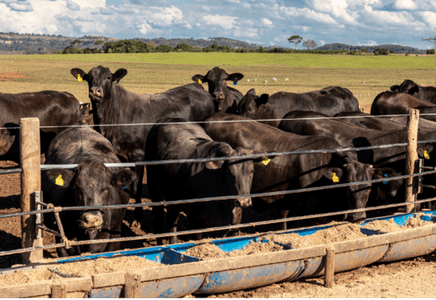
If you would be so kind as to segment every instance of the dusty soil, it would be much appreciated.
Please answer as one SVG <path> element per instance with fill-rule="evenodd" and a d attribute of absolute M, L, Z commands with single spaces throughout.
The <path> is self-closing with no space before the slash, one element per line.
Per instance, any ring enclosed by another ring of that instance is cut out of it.
<path fill-rule="evenodd" d="M 14 80 L 18 78 L 26 78 L 26 76 L 20 72 L 0 72 L 0 81 L 10 81 Z"/>
<path fill-rule="evenodd" d="M 321 298 L 402 297 L 436 297 L 436 287 L 433 282 L 436 277 L 436 254 L 431 254 L 426 256 L 388 264 L 376 264 L 355 270 L 336 274 L 334 287 L 330 289 L 323 287 L 323 277 L 301 280 L 294 282 L 283 282 L 251 290 L 208 296 L 212 297 L 229 298 L 233 297 L 242 298 L 250 297 L 263 298 L 317 298 Z M 81 262 L 79 268 L 69 269 L 71 264 L 59 266 L 57 271 L 62 273 L 79 276 L 107 272 L 119 271 L 136 267 L 152 267 L 153 263 L 137 258 L 128 258 L 119 265 L 118 257 L 110 262 L 106 259 L 95 260 L 90 262 Z M 0 215 L 20 212 L 19 196 L 20 188 L 20 179 L 19 174 L 0 175 Z M 0 218 L 0 251 L 16 249 L 21 247 L 20 217 Z M 128 211 L 123 225 L 123 236 L 130 236 L 151 234 L 151 210 L 146 209 L 142 229 L 132 226 L 133 211 Z M 330 238 L 340 238 L 351 239 L 358 238 L 361 234 L 360 230 L 355 230 L 354 226 L 347 224 L 346 226 L 338 225 L 335 234 L 331 234 Z M 384 232 L 390 232 L 404 228 L 389 221 L 379 221 L 365 226 L 369 229 Z M 260 251 L 280 251 L 282 247 L 276 248 L 276 244 L 271 243 L 263 245 L 255 244 L 240 251 L 239 256 Z M 9 268 L 14 265 L 21 264 L 21 255 L 17 254 L 10 256 L 0 256 L 0 269 Z M 156 240 L 146 240 L 122 243 L 122 249 L 143 247 L 156 245 Z M 30 278 L 24 273 L 8 274 L 14 283 L 25 282 Z M 57 274 L 44 269 L 38 278 L 56 280 L 62 277 Z M 195 249 L 199 252 L 194 255 L 206 259 L 215 251 L 209 248 L 208 251 Z M 405 226 L 412 228 L 426 225 L 424 221 L 413 220 Z M 269 217 L 251 211 L 248 218 L 264 220 Z M 51 244 L 55 242 L 52 234 L 44 233 L 44 244 Z M 44 256 L 49 259 L 57 257 L 55 250 L 44 251 Z M 242 230 L 244 234 L 262 231 L 261 227 Z M 7 168 L 17 166 L 11 162 L 1 163 L 0 168 Z M 325 237 L 316 237 L 319 243 L 323 243 L 323 238 L 328 239 L 328 233 L 324 233 Z M 298 243 L 294 240 L 292 245 L 294 249 Z M 144 194 L 143 202 L 149 201 Z M 0 286 L 7 283 L 0 281 Z M 345 228 L 351 230 L 346 233 Z"/>

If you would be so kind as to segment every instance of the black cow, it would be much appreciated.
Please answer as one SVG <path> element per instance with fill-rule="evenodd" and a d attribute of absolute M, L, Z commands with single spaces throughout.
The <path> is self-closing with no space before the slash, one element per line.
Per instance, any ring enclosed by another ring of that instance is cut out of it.
<path fill-rule="evenodd" d="M 86 124 L 93 128 L 93 115 L 91 103 L 80 103 L 80 109 L 82 117 L 82 121 Z"/>
<path fill-rule="evenodd" d="M 80 106 L 78 101 L 71 93 L 46 90 L 48 91 L 17 93 L 19 94 L 0 93 L 0 109 L 2 112 L 0 120 L 0 127 L 18 127 L 21 118 L 26 118 L 33 117 L 38 118 L 40 122 L 40 126 L 54 126 L 49 128 L 41 128 L 40 132 L 41 150 L 42 154 L 46 152 L 50 143 L 55 136 L 65 129 L 65 126 L 73 124 L 81 120 Z M 18 129 L 0 129 L 1 138 L 0 139 L 0 156 L 4 159 L 19 162 L 19 146 L 18 139 L 19 133 Z"/>
<path fill-rule="evenodd" d="M 224 70 L 218 67 L 214 67 L 211 71 L 210 69 L 205 76 L 198 74 L 193 76 L 192 79 L 195 82 L 204 83 L 208 83 L 209 92 L 212 96 L 215 103 L 217 112 L 238 113 L 238 105 L 243 96 L 243 94 L 237 90 L 231 87 L 227 87 L 227 81 L 231 81 L 235 84 L 245 76 L 240 73 L 235 73 L 229 74 Z"/>
<path fill-rule="evenodd" d="M 376 130 L 346 122 L 341 119 L 332 118 L 324 119 L 328 116 L 320 113 L 301 111 L 294 111 L 287 114 L 286 115 L 278 128 L 288 132 L 306 135 L 326 136 L 335 140 L 344 148 L 349 147 L 353 148 L 374 146 L 386 144 L 403 143 L 406 141 L 406 133 L 403 126 L 400 125 L 396 130 Z M 397 147 L 359 151 L 349 155 L 363 163 L 372 164 L 383 170 L 383 177 L 387 178 L 399 176 L 404 169 L 405 163 L 405 146 L 403 147 Z M 374 183 L 368 203 L 369 206 L 382 205 L 391 202 L 400 202 L 399 199 L 404 199 L 403 189 L 397 196 L 397 192 L 404 181 L 403 180 L 387 180 L 386 182 Z M 433 148 L 428 145 L 419 146 L 419 150 L 423 157 L 425 149 L 429 153 Z M 365 117 L 360 120 L 371 125 L 374 125 L 370 122 L 374 119 L 383 123 L 384 120 L 380 120 Z M 377 122 L 373 123 L 377 125 L 381 124 Z M 306 120 L 303 118 L 311 118 Z M 351 119 L 358 123 L 355 119 Z"/>
<path fill-rule="evenodd" d="M 377 130 L 365 128 L 337 119 L 310 119 L 304 120 L 304 118 L 326 118 L 327 116 L 323 114 L 315 112 L 299 111 L 293 111 L 288 113 L 278 127 L 285 131 L 305 135 L 322 135 L 333 139 L 339 143 L 342 147 L 366 147 L 407 142 L 407 133 L 404 129 L 396 130 Z M 404 168 L 404 161 L 406 153 L 406 146 L 385 148 L 359 151 L 353 156 L 363 163 L 371 164 L 377 167 L 391 167 L 400 173 Z M 432 151 L 433 147 L 427 144 L 420 144 L 417 149 L 420 157 L 424 157 Z M 425 135 L 419 134 L 421 140 Z"/>
<path fill-rule="evenodd" d="M 89 90 L 89 95 L 92 105 L 94 128 L 111 142 L 117 155 L 124 161 L 134 162 L 143 161 L 146 141 L 148 134 L 152 126 L 137 125 L 133 126 L 103 126 L 101 125 L 120 124 L 153 123 L 164 117 L 179 117 L 191 121 L 202 121 L 216 110 L 211 96 L 200 84 L 194 83 L 174 88 L 162 93 L 151 95 L 141 95 L 129 91 L 119 84 L 115 83 L 122 79 L 128 72 L 123 67 L 112 74 L 109 68 L 100 66 L 91 69 L 88 73 L 76 68 L 71 70 L 71 74 L 88 82 Z M 135 168 L 137 181 L 133 190 L 137 203 L 141 203 L 143 166 Z M 135 209 L 135 220 L 142 220 L 142 208 Z"/>
<path fill-rule="evenodd" d="M 90 127 L 74 127 L 66 130 L 56 136 L 49 148 L 46 164 L 79 164 L 74 170 L 60 169 L 52 169 L 42 172 L 42 189 L 45 202 L 61 207 L 78 206 L 113 205 L 128 204 L 130 196 L 128 188 L 129 184 L 135 180 L 136 176 L 134 172 L 125 169 L 105 167 L 104 163 L 119 163 L 120 161 L 115 154 L 109 141 Z M 68 240 L 79 240 L 104 239 L 120 237 L 122 222 L 126 209 L 90 209 L 81 211 L 74 211 L 60 212 L 60 218 Z M 86 246 L 76 246 L 69 249 L 57 248 L 59 256 L 78 255 L 83 252 L 89 252 L 94 253 L 106 251 L 114 251 L 119 249 L 120 242 L 93 244 Z M 49 228 L 58 229 L 54 221 L 53 214 L 46 214 L 45 219 L 46 224 Z M 60 242 L 58 236 L 56 242 Z"/>
<path fill-rule="evenodd" d="M 147 166 L 147 174 L 150 197 L 154 202 L 192 199 L 208 197 L 236 195 L 236 200 L 213 201 L 176 206 L 172 205 L 167 206 L 167 217 L 171 232 L 176 232 L 180 211 L 184 211 L 188 218 L 190 224 L 194 229 L 239 224 L 241 220 L 243 207 L 251 206 L 251 197 L 237 197 L 237 195 L 249 195 L 254 173 L 253 161 L 245 159 L 233 159 L 224 161 L 215 161 L 168 164 Z M 145 159 L 150 160 L 162 160 L 225 157 L 254 154 L 253 152 L 239 147 L 234 149 L 227 143 L 213 141 L 199 124 L 159 124 L 167 122 L 181 123 L 187 120 L 175 118 L 166 118 L 159 121 L 151 130 L 147 138 Z M 162 232 L 163 213 L 164 207 L 153 207 L 154 223 L 158 232 Z M 177 243 L 177 236 L 171 237 L 171 243 Z M 230 235 L 235 235 L 238 231 L 233 231 Z M 197 234 L 197 239 L 201 239 L 201 234 Z"/>
<path fill-rule="evenodd" d="M 333 116 L 338 113 L 349 111 L 359 111 L 359 105 L 358 101 L 348 89 L 336 86 L 332 86 L 315 91 L 304 93 L 298 93 L 278 92 L 272 95 L 264 94 L 257 96 L 254 89 L 248 91 L 239 104 L 239 111 L 241 115 L 253 119 L 274 119 L 277 121 L 268 121 L 263 123 L 277 127 L 284 115 L 290 111 L 296 110 L 313 111 L 321 112 L 329 116 Z"/>
<path fill-rule="evenodd" d="M 310 153 L 297 155 L 280 155 L 273 157 L 266 157 L 263 161 L 254 163 L 255 173 L 252 186 L 252 193 L 274 192 L 330 185 L 336 182 L 347 183 L 370 180 L 384 175 L 381 170 L 373 169 L 371 165 L 361 163 L 348 157 L 347 155 L 338 153 Z M 256 153 L 266 153 L 288 151 L 299 151 L 319 149 L 337 149 L 342 147 L 331 138 L 316 136 L 303 136 L 285 132 L 276 128 L 254 121 L 249 122 L 249 118 L 230 114 L 216 113 L 207 119 L 207 121 L 237 121 L 225 123 L 206 123 L 204 126 L 206 133 L 214 139 L 229 143 L 233 147 L 240 147 L 251 149 Z M 298 203 L 303 203 L 309 199 L 316 199 L 320 205 L 314 208 L 313 213 L 318 211 L 345 210 L 365 207 L 371 188 L 371 184 L 360 184 L 345 188 L 324 190 L 313 192 L 257 197 L 252 197 L 253 209 L 260 211 L 267 208 L 271 205 L 280 209 L 282 217 L 301 214 L 298 210 Z M 358 221 L 366 218 L 365 212 L 358 212 L 346 216 L 352 221 Z M 283 224 L 284 230 L 287 224 Z"/>
<path fill-rule="evenodd" d="M 432 86 L 421 86 L 417 84 L 413 81 L 408 79 L 405 79 L 401 85 L 394 85 L 390 87 L 391 91 L 396 92 L 400 92 L 409 94 L 419 99 L 428 101 L 436 104 L 436 88 Z"/>
<path fill-rule="evenodd" d="M 377 95 L 371 106 L 371 115 L 381 115 L 404 114 L 409 114 L 409 109 L 413 108 L 420 110 L 420 116 L 425 119 L 433 121 L 436 121 L 436 115 L 425 115 L 428 114 L 436 114 L 436 105 L 428 101 L 422 100 L 408 94 L 404 93 L 392 92 L 386 91 Z"/>
<path fill-rule="evenodd" d="M 405 126 L 402 122 L 394 121 L 396 120 L 385 117 L 376 116 L 369 114 L 361 112 L 343 112 L 333 116 L 339 120 L 354 124 L 366 128 L 380 130 L 404 130 Z M 401 117 L 405 120 L 408 118 Z"/>

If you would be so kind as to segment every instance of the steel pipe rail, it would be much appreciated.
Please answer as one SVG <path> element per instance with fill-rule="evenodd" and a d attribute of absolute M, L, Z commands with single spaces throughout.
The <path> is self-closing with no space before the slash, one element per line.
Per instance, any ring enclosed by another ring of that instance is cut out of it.
<path fill-rule="evenodd" d="M 267 221 L 263 221 L 234 225 L 209 228 L 205 229 L 182 231 L 171 233 L 167 233 L 130 237 L 95 240 L 73 241 L 69 241 L 72 246 L 78 245 L 95 244 L 114 242 L 133 241 L 165 237 L 185 235 L 189 234 L 202 233 L 230 229 L 235 229 L 259 226 L 293 221 L 338 215 L 348 213 L 358 212 L 405 206 L 408 204 L 416 204 L 430 202 L 436 200 L 436 197 L 412 202 L 396 204 L 392 204 L 368 208 L 348 210 L 344 211 L 306 216 L 291 217 Z M 36 250 L 64 247 L 66 243 L 60 243 L 56 244 L 37 247 L 32 247 L 14 250 L 4 251 L 0 251 L 0 257 L 13 254 L 24 253 Z M 281 231 L 273 231 L 276 233 L 284 232 L 290 230 L 283 230 Z M 258 234 L 253 234 L 253 236 L 258 236 Z M 264 233 L 261 236 L 269 233 Z"/>
<path fill-rule="evenodd" d="M 149 207 L 165 205 L 172 205 L 194 203 L 227 200 L 231 200 L 237 197 L 252 197 L 273 196 L 290 194 L 299 193 L 338 188 L 369 183 L 384 182 L 388 178 L 383 178 L 381 179 L 377 179 L 343 184 L 339 184 L 328 186 L 308 188 L 295 190 L 291 190 L 276 192 L 262 193 L 243 195 L 234 195 L 215 197 L 198 198 L 172 201 L 164 201 L 151 203 L 129 204 L 111 205 L 85 206 L 87 207 L 80 206 L 62 207 L 62 211 L 86 210 L 99 209 L 119 209 L 129 207 L 138 207 L 149 206 Z M 24 212 L 5 215 L 0 215 L 0 219 L 8 217 L 27 215 L 32 215 L 40 213 L 56 212 L 54 208 L 49 208 L 36 211 Z M 435 171 L 430 171 L 412 174 L 413 175 L 405 175 L 390 177 L 388 181 L 433 174 L 436 173 L 436 169 Z"/>

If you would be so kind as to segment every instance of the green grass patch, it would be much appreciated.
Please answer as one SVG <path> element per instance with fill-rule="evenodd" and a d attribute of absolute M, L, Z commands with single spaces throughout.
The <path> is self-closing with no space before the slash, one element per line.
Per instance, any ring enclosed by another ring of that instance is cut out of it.
<path fill-rule="evenodd" d="M 218 64 L 224 66 L 254 66 L 277 65 L 291 67 L 320 68 L 338 68 L 381 69 L 434 69 L 434 56 L 391 55 L 387 56 L 361 55 L 330 55 L 308 54 L 282 54 L 260 53 L 203 53 L 176 52 L 172 53 L 146 53 L 124 54 L 73 54 L 39 55 L 7 56 L 0 56 L 1 60 L 7 59 L 36 60 L 63 61 L 75 61 L 101 63 L 133 63 L 166 64 L 174 65 L 174 64 L 206 66 Z"/>
<path fill-rule="evenodd" d="M 88 88 L 85 82 L 79 83 L 70 73 L 71 68 L 81 68 L 86 72 L 98 65 L 109 67 L 113 73 L 119 68 L 125 68 L 129 72 L 120 83 L 133 92 L 147 94 L 159 93 L 178 86 L 191 83 L 191 77 L 196 74 L 204 75 L 216 65 L 224 69 L 229 73 L 238 72 L 244 74 L 244 78 L 234 87 L 244 94 L 251 88 L 255 88 L 257 94 L 265 93 L 270 94 L 281 91 L 301 93 L 315 90 L 329 86 L 340 86 L 350 89 L 362 105 L 370 104 L 378 93 L 388 90 L 392 84 L 400 84 L 405 79 L 410 79 L 422 85 L 435 85 L 434 56 L 407 56 L 401 55 L 379 56 L 367 55 L 357 56 L 345 55 L 289 54 L 235 53 L 152 53 L 148 54 L 92 54 L 0 56 L 1 72 L 19 72 L 26 77 L 9 81 L 0 81 L 0 92 L 13 93 L 47 90 L 67 91 L 83 102 L 88 102 Z M 273 81 L 273 76 L 278 81 Z M 204 84 L 205 89 L 209 88 Z"/>

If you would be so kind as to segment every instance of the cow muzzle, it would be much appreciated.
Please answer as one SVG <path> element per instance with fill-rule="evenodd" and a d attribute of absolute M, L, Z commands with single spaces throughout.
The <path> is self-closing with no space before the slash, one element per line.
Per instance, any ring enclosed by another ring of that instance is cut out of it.
<path fill-rule="evenodd" d="M 103 223 L 103 212 L 98 210 L 96 210 L 92 211 L 84 212 L 81 217 L 79 221 L 79 226 L 84 229 L 85 229 L 86 232 L 96 230 L 101 230 Z"/>
<path fill-rule="evenodd" d="M 252 202 L 251 197 L 238 197 L 240 198 L 236 198 L 236 206 L 243 207 L 250 207 L 252 206 Z"/>
<path fill-rule="evenodd" d="M 94 100 L 96 101 L 100 101 L 103 97 L 103 90 L 100 88 L 91 88 L 89 93 L 89 97 Z"/>

